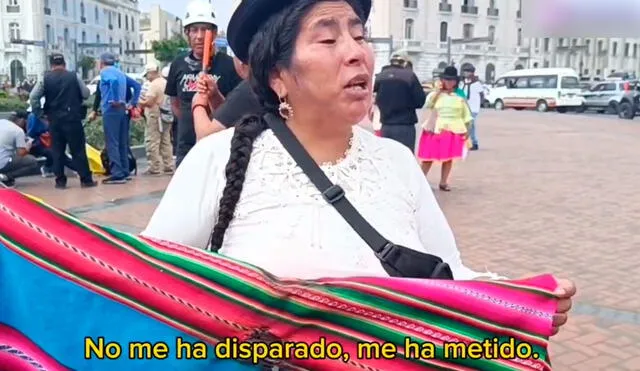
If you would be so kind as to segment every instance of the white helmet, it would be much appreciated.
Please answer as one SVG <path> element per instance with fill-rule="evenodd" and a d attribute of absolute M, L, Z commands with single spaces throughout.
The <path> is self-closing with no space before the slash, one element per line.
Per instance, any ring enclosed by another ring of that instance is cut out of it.
<path fill-rule="evenodd" d="M 205 2 L 201 0 L 196 0 L 188 5 L 185 17 L 183 21 L 183 26 L 186 27 L 193 24 L 200 23 L 213 24 L 211 25 L 217 26 L 215 11 L 212 4 Z"/>

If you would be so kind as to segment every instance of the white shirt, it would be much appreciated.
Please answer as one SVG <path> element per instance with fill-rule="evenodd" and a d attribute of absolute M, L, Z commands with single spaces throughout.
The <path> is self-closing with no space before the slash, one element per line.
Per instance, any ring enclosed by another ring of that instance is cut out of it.
<path fill-rule="evenodd" d="M 484 92 L 484 86 L 478 81 L 476 81 L 471 84 L 468 87 L 464 85 L 464 82 L 461 83 L 461 88 L 466 95 L 468 93 L 468 99 L 467 97 L 468 102 L 471 112 L 475 114 L 480 112 L 481 106 L 481 96 Z M 469 90 L 469 94 L 467 91 L 467 87 Z"/>
<path fill-rule="evenodd" d="M 310 279 L 324 277 L 370 276 L 388 276 L 370 248 L 322 197 L 269 129 L 256 139 L 235 215 L 226 232 L 220 254 L 252 264 L 280 277 Z M 390 139 L 380 138 L 355 125 L 352 145 L 345 158 L 334 165 L 322 165 L 323 170 L 332 181 L 344 189 L 348 198 L 365 218 L 385 237 L 396 244 L 437 255 L 450 264 L 456 279 L 472 279 L 481 276 L 499 278 L 491 273 L 476 273 L 462 264 L 452 231 L 412 153 L 404 146 Z M 167 240 L 202 249 L 206 247 L 216 219 L 219 201 L 226 183 L 224 173 L 230 150 L 230 140 L 235 129 L 231 128 L 206 137 L 198 142 L 180 165 L 142 236 Z"/>

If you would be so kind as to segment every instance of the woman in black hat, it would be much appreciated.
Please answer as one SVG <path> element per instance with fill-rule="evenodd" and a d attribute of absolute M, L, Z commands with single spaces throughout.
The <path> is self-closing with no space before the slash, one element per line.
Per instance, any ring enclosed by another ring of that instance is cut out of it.
<path fill-rule="evenodd" d="M 445 68 L 441 76 L 441 88 L 430 95 L 427 100 L 427 106 L 431 111 L 427 120 L 423 125 L 424 130 L 421 136 L 417 156 L 421 162 L 423 171 L 426 177 L 434 161 L 440 162 L 442 167 L 439 189 L 443 191 L 450 191 L 449 180 L 454 160 L 462 159 L 467 152 L 466 141 L 468 130 L 472 117 L 463 92 L 459 92 L 458 85 L 459 80 L 457 68 L 450 66 Z"/>
<path fill-rule="evenodd" d="M 453 234 L 412 152 L 395 141 L 379 138 L 357 125 L 369 112 L 372 97 L 373 53 L 365 38 L 364 26 L 371 8 L 371 0 L 243 0 L 231 18 L 227 35 L 235 55 L 250 66 L 250 81 L 267 115 L 247 115 L 233 127 L 208 136 L 197 143 L 175 174 L 143 235 L 204 249 L 209 249 L 262 268 L 278 276 L 302 278 L 388 275 L 367 244 L 327 201 L 333 197 L 321 194 L 268 126 L 267 118 L 280 117 L 293 134 L 333 183 L 339 185 L 358 212 L 378 231 L 396 244 L 442 257 L 451 266 L 455 279 L 498 278 L 497 274 L 475 271 L 463 265 Z M 209 102 L 203 93 L 194 103 L 193 109 L 207 111 Z M 561 281 L 569 293 L 573 293 L 573 283 Z"/>

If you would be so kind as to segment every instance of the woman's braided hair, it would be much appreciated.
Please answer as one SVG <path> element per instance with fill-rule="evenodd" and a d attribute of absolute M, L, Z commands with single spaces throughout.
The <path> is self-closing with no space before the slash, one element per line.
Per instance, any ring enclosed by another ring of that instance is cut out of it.
<path fill-rule="evenodd" d="M 250 83 L 260 102 L 265 113 L 278 113 L 279 98 L 271 88 L 270 81 L 273 72 L 278 69 L 288 69 L 291 64 L 296 40 L 302 21 L 318 0 L 302 0 L 282 10 L 277 14 L 271 17 L 259 30 L 253 38 L 249 48 Z M 268 127 L 263 115 L 246 115 L 236 123 L 233 136 L 231 140 L 230 156 L 225 168 L 226 183 L 219 204 L 216 222 L 211 235 L 210 245 L 211 251 L 218 251 L 222 246 L 225 233 L 232 219 L 242 191 L 255 140 Z M 353 0 L 346 0 L 361 18 L 363 13 Z"/>

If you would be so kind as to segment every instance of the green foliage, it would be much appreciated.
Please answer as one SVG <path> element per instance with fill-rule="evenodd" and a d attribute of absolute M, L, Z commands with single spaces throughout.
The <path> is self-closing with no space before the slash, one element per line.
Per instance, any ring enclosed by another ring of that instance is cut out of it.
<path fill-rule="evenodd" d="M 101 117 L 98 117 L 96 120 L 87 122 L 85 125 L 85 134 L 87 143 L 99 150 L 103 149 L 105 144 L 103 126 Z M 144 129 L 145 123 L 144 118 L 136 121 L 132 120 L 130 132 L 131 138 L 131 145 L 134 146 L 144 144 Z"/>
<path fill-rule="evenodd" d="M 24 110 L 28 107 L 28 103 L 14 96 L 8 96 L 0 96 L 0 112 L 9 112 L 19 110 Z"/>
<path fill-rule="evenodd" d="M 178 35 L 173 38 L 165 40 L 155 41 L 152 42 L 152 50 L 156 59 L 157 60 L 163 63 L 167 63 L 170 62 L 185 49 L 189 47 L 184 37 Z"/>
<path fill-rule="evenodd" d="M 78 63 L 79 66 L 83 68 L 83 70 L 87 71 L 91 70 L 95 67 L 96 63 L 96 62 L 95 58 L 88 56 L 83 56 L 79 62 Z"/>

